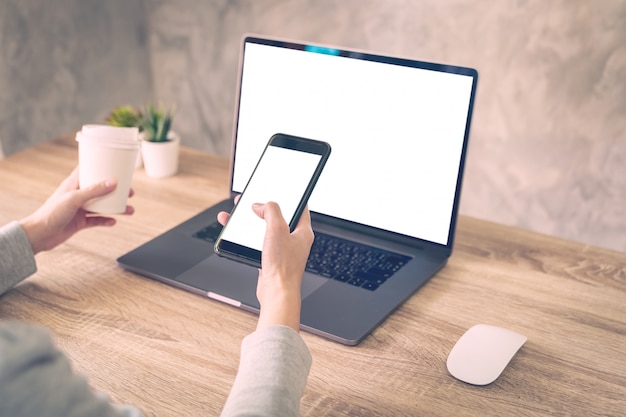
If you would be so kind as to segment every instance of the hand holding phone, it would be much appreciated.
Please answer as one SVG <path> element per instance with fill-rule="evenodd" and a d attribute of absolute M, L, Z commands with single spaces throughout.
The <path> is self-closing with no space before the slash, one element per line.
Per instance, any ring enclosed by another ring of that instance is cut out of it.
<path fill-rule="evenodd" d="M 239 200 L 235 206 L 228 221 L 216 241 L 215 250 L 218 255 L 261 268 L 261 256 L 266 226 L 265 221 L 257 216 L 252 209 L 253 203 L 266 203 L 272 200 L 278 204 L 285 220 L 293 231 L 304 209 L 331 151 L 330 145 L 325 142 L 277 133 L 270 138 Z"/>

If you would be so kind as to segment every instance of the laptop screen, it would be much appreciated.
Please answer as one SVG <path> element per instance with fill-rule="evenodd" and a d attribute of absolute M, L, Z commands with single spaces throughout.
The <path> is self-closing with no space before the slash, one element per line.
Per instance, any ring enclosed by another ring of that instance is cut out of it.
<path fill-rule="evenodd" d="M 243 190 L 269 138 L 277 132 L 325 141 L 331 145 L 332 153 L 309 201 L 309 209 L 314 212 L 383 230 L 444 245 L 449 244 L 456 210 L 477 74 L 473 69 L 440 65 L 346 50 L 247 37 L 244 41 L 238 110 L 236 123 L 232 190 L 239 193 Z"/>

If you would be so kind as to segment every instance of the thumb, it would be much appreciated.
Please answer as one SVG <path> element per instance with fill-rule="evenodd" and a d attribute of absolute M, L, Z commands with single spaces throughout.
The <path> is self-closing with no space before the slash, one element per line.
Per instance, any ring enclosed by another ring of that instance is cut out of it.
<path fill-rule="evenodd" d="M 266 205 L 259 203 L 254 203 L 252 206 L 252 208 L 255 213 L 259 218 L 264 219 L 265 217 L 264 206 Z"/>
<path fill-rule="evenodd" d="M 75 196 L 77 204 L 82 205 L 88 201 L 94 198 L 98 197 L 103 196 L 112 192 L 117 186 L 117 180 L 114 178 L 110 178 L 106 180 L 92 185 L 88 187 L 77 190 Z"/>
<path fill-rule="evenodd" d="M 268 229 L 272 229 L 276 228 L 280 229 L 281 227 L 288 228 L 287 224 L 283 217 L 281 210 L 279 206 L 276 202 L 269 202 L 264 204 L 256 203 L 252 206 L 253 210 L 258 216 L 266 221 Z"/>
<path fill-rule="evenodd" d="M 252 206 L 253 211 L 261 218 L 267 221 L 272 221 L 278 217 L 282 218 L 282 214 L 280 208 L 277 203 L 273 202 L 269 202 L 264 204 L 258 203 L 254 203 Z"/>

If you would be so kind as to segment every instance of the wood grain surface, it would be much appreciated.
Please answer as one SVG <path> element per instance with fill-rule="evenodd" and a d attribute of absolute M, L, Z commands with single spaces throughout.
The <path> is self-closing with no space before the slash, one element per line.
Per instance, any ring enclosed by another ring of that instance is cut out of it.
<path fill-rule="evenodd" d="M 449 264 L 357 347 L 347 347 L 303 332 L 313 356 L 313 364 L 301 405 L 302 416 L 520 416 L 537 415 L 626 416 L 626 255 L 462 216 L 459 221 L 455 248 Z M 136 404 L 148 416 L 218 416 L 236 374 L 241 340 L 255 328 L 257 316 L 122 270 L 114 259 L 228 195 L 228 160 L 185 148 L 181 149 L 180 172 L 172 178 L 151 179 L 138 169 L 133 178 L 135 216 L 119 216 L 115 228 L 85 230 L 52 252 L 37 254 L 38 272 L 0 298 L 0 320 L 21 320 L 49 328 L 59 346 L 69 355 L 77 372 L 86 374 L 93 388 L 108 393 L 115 402 Z M 0 223 L 17 220 L 36 209 L 78 162 L 76 144 L 70 134 L 0 160 Z M 446 357 L 456 341 L 469 327 L 479 323 L 502 326 L 526 335 L 528 340 L 497 381 L 483 388 L 456 381 L 446 370 Z"/>

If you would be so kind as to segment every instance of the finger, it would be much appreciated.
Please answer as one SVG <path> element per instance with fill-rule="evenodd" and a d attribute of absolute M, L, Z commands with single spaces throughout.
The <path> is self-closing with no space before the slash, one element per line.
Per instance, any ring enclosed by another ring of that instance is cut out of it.
<path fill-rule="evenodd" d="M 112 192 L 117 186 L 117 181 L 115 178 L 111 178 L 104 181 L 97 183 L 85 188 L 80 189 L 75 193 L 75 197 L 77 205 L 81 206 L 88 201 L 94 198 L 98 197 L 103 196 Z"/>
<path fill-rule="evenodd" d="M 252 208 L 256 215 L 260 218 L 264 219 L 264 204 L 258 203 L 254 203 L 252 206 Z"/>
<path fill-rule="evenodd" d="M 131 188 L 130 187 L 128 196 L 129 198 L 134 196 L 135 194 L 134 189 Z"/>
<path fill-rule="evenodd" d="M 116 223 L 116 219 L 114 218 L 98 216 L 95 216 L 91 217 L 86 217 L 85 220 L 85 228 L 95 227 L 100 226 L 110 227 L 115 225 Z"/>
<path fill-rule="evenodd" d="M 135 213 L 135 209 L 134 206 L 127 205 L 125 208 L 125 211 L 122 213 L 115 213 L 118 214 L 127 215 L 131 215 Z M 86 213 L 91 214 L 95 214 L 97 213 L 87 211 L 89 212 Z"/>
<path fill-rule="evenodd" d="M 308 209 L 308 204 L 304 210 L 299 220 L 297 225 L 292 234 L 295 235 L 299 235 L 304 236 L 312 245 L 314 238 L 314 234 L 311 223 L 311 218 L 310 213 Z"/>
<path fill-rule="evenodd" d="M 252 209 L 258 216 L 266 221 L 268 225 L 268 228 L 279 227 L 283 227 L 288 228 L 288 226 L 284 219 L 280 208 L 278 204 L 274 202 L 269 202 L 265 204 L 256 203 L 252 205 Z"/>
<path fill-rule="evenodd" d="M 217 221 L 223 226 L 226 224 L 231 214 L 223 211 L 221 212 L 219 212 L 217 216 Z"/>
<path fill-rule="evenodd" d="M 252 207 L 253 211 L 260 217 L 266 219 L 269 217 L 274 217 L 278 215 L 282 218 L 282 213 L 278 204 L 271 201 L 264 204 L 260 203 L 254 203 Z"/>
<path fill-rule="evenodd" d="M 296 229 L 306 228 L 310 228 L 311 226 L 311 218 L 309 210 L 307 205 L 303 211 L 296 227 Z"/>
<path fill-rule="evenodd" d="M 255 213 L 258 217 L 267 221 L 268 219 L 269 221 L 268 216 L 271 217 L 270 211 L 273 210 L 268 206 L 272 203 L 265 203 L 266 204 L 258 203 L 253 203 L 252 208 Z M 276 207 L 278 207 L 276 203 L 273 203 Z"/>

